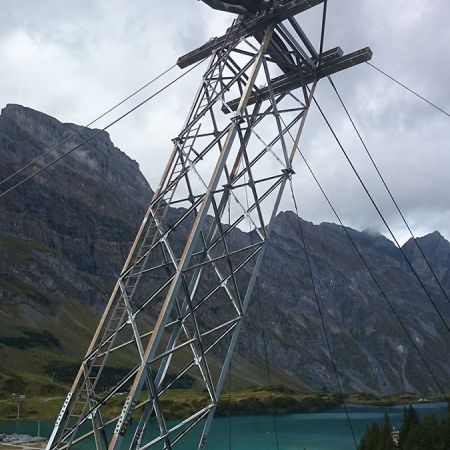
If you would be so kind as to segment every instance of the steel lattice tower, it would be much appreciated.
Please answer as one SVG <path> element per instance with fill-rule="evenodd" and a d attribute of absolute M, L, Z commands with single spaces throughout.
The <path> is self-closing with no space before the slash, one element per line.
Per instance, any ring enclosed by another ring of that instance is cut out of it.
<path fill-rule="evenodd" d="M 195 434 L 199 449 L 204 446 L 248 306 L 278 208 L 287 182 L 293 174 L 292 163 L 318 79 L 370 59 L 371 51 L 366 48 L 345 56 L 339 47 L 318 54 L 294 16 L 320 4 L 324 0 L 292 0 L 280 2 L 273 8 L 239 17 L 222 37 L 212 39 L 207 44 L 179 59 L 178 65 L 183 68 L 209 57 L 209 63 L 182 130 L 175 139 L 168 163 L 75 380 L 58 417 L 47 449 L 77 448 L 77 443 L 89 439 L 97 450 L 171 448 L 186 436 Z M 206 400 L 197 404 L 197 410 L 177 422 L 167 421 L 163 395 L 188 375 L 201 383 L 207 393 Z M 114 418 L 105 418 L 105 406 L 118 413 Z M 113 372 L 116 367 L 127 367 L 127 371 Z M 231 239 L 234 233 L 240 233 L 241 239 Z"/>

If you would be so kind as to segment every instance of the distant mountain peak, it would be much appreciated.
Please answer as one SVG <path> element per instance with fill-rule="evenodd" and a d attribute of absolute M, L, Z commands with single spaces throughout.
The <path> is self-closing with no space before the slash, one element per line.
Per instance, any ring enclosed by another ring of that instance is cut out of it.
<path fill-rule="evenodd" d="M 50 122 L 55 124 L 62 125 L 60 121 L 53 117 L 47 114 L 19 104 L 8 104 L 1 110 L 0 117 L 3 119 L 8 118 L 16 122 L 21 119 L 27 118 L 35 121 L 46 122 Z"/>
<path fill-rule="evenodd" d="M 448 282 L 449 284 L 450 250 L 450 244 L 437 230 L 416 239 L 416 243 L 411 237 L 404 245 L 403 248 L 410 261 L 413 263 L 416 269 L 422 277 L 434 283 L 434 278 L 430 272 L 427 262 L 422 254 L 423 253 L 432 266 L 433 270 L 437 275 L 441 282 L 449 289 Z"/>
<path fill-rule="evenodd" d="M 450 242 L 438 231 L 434 231 L 427 234 L 416 238 L 417 242 L 423 247 L 424 246 L 429 248 L 439 246 L 443 246 L 445 247 L 450 246 Z M 406 247 L 414 246 L 414 241 L 411 237 L 403 246 Z"/>
<path fill-rule="evenodd" d="M 436 240 L 440 241 L 444 241 L 448 243 L 449 243 L 439 231 L 432 231 L 434 232 L 425 235 L 418 238 L 420 240 L 431 240 L 436 241 Z"/>

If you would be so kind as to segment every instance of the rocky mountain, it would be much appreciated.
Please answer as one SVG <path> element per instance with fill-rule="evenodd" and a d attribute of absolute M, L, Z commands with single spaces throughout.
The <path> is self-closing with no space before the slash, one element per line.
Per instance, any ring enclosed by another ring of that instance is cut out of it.
<path fill-rule="evenodd" d="M 82 356 L 98 317 L 120 269 L 152 193 L 137 164 L 113 145 L 107 133 L 102 133 L 88 144 L 0 200 L 0 391 L 5 393 L 20 390 L 31 392 L 38 386 L 41 393 L 54 391 L 58 378 L 55 369 L 74 366 Z M 345 390 L 383 394 L 411 390 L 426 394 L 436 392 L 436 387 L 411 343 L 341 228 L 329 222 L 317 225 L 301 220 L 311 261 L 314 279 L 332 349 Z M 336 390 L 336 384 L 300 237 L 297 218 L 293 212 L 282 212 L 277 216 L 273 234 L 259 278 L 262 319 L 246 322 L 232 368 L 232 381 L 238 385 L 267 384 L 262 326 L 266 343 L 273 382 L 299 388 Z M 370 265 L 393 307 L 443 387 L 450 390 L 449 335 L 398 249 L 384 236 L 350 230 L 352 237 Z M 73 124 L 64 124 L 42 113 L 17 105 L 7 105 L 0 114 L 0 181 L 53 145 L 77 131 L 79 135 L 67 141 L 64 151 L 92 135 L 96 130 L 84 130 Z M 450 244 L 437 231 L 418 240 L 446 290 L 450 293 Z M 403 249 L 426 284 L 438 308 L 449 319 L 450 307 L 438 289 L 414 242 L 409 240 Z M 248 315 L 259 318 L 258 304 L 254 298 Z M 237 230 L 232 240 L 249 239 L 248 235 Z M 42 167 L 36 162 L 25 175 Z M 0 189 L 8 189 L 6 182 Z"/>

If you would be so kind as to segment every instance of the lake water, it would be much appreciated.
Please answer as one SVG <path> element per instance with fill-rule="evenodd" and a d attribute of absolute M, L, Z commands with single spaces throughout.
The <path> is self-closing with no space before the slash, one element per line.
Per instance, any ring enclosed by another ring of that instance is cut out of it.
<path fill-rule="evenodd" d="M 350 450 L 355 448 L 343 406 L 330 410 L 313 413 L 304 413 L 274 416 L 276 425 L 280 450 Z M 269 415 L 260 416 L 244 416 L 218 417 L 214 421 L 207 447 L 216 450 L 276 450 L 276 439 L 274 417 Z M 382 422 L 385 411 L 389 414 L 392 424 L 397 427 L 401 421 L 403 410 L 403 405 L 380 407 L 356 405 L 348 405 L 351 421 L 358 439 L 364 431 L 367 425 L 375 420 Z M 0 433 L 21 433 L 37 435 L 37 422 L 0 422 Z M 424 403 L 413 405 L 421 415 L 433 412 L 441 419 L 445 414 L 447 403 Z M 43 422 L 41 426 L 41 435 L 49 437 L 54 423 Z M 185 450 L 194 448 L 194 441 L 185 441 L 176 446 L 176 449 Z M 92 449 L 92 445 L 86 444 L 73 447 L 82 450 Z"/>

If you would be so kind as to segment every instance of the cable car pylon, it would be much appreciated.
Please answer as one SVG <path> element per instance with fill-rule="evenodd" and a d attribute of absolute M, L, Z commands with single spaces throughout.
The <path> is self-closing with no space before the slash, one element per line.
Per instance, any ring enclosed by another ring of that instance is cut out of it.
<path fill-rule="evenodd" d="M 182 69 L 209 57 L 209 62 L 182 130 L 175 139 L 168 162 L 80 368 L 55 424 L 46 450 L 77 448 L 78 443 L 89 439 L 96 450 L 171 448 L 183 439 L 195 439 L 197 448 L 204 447 L 265 251 L 286 184 L 293 175 L 292 164 L 317 83 L 321 78 L 371 59 L 371 51 L 368 47 L 345 56 L 339 46 L 319 54 L 294 16 L 320 4 L 324 0 L 236 1 L 204 0 L 211 6 L 226 10 L 238 8 L 241 14 L 223 36 L 214 38 L 201 47 L 178 59 L 178 64 Z M 185 380 L 194 380 L 206 393 L 177 421 L 168 421 L 168 392 Z M 288 132 L 296 138 L 289 146 Z"/>

